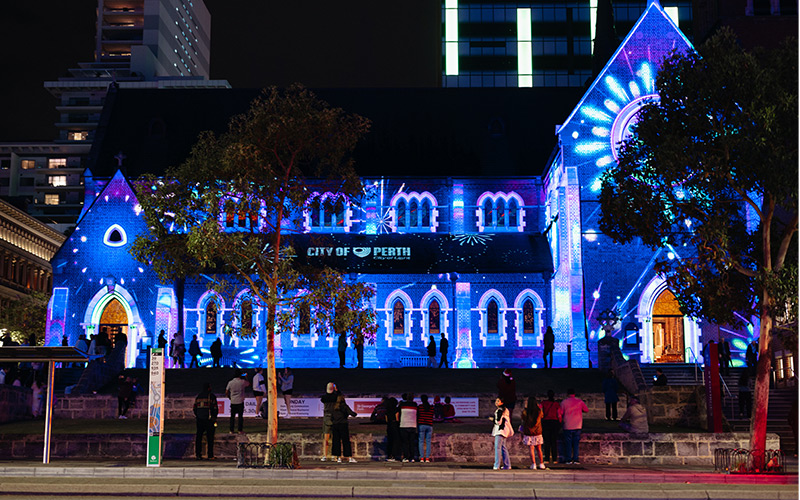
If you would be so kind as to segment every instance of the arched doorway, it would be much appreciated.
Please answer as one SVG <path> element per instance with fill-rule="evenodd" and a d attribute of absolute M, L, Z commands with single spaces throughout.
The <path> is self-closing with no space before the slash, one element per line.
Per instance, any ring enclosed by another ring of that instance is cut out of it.
<path fill-rule="evenodd" d="M 668 289 L 664 289 L 658 296 L 653 306 L 652 321 L 652 329 L 653 361 L 657 363 L 684 363 L 684 338 L 683 317 L 676 299 L 672 292 Z"/>
<path fill-rule="evenodd" d="M 115 297 L 108 301 L 102 311 L 98 324 L 98 332 L 106 331 L 111 342 L 112 348 L 116 347 L 117 343 L 124 340 L 128 345 L 128 328 L 130 322 L 125 308 L 121 302 Z"/>

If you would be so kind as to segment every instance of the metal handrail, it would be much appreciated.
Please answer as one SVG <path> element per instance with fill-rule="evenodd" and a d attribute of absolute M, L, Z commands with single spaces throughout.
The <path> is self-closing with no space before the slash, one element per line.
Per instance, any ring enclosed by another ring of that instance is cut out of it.
<path fill-rule="evenodd" d="M 717 375 L 719 376 L 719 377 L 725 392 L 726 393 L 728 398 L 732 398 L 733 396 L 726 383 L 721 373 Z"/>
<path fill-rule="evenodd" d="M 696 383 L 699 379 L 698 374 L 698 368 L 701 372 L 703 370 L 700 366 L 699 360 L 693 350 L 690 346 L 685 347 L 685 352 L 687 351 L 692 354 L 691 355 L 692 359 L 694 359 L 695 373 L 695 381 Z"/>

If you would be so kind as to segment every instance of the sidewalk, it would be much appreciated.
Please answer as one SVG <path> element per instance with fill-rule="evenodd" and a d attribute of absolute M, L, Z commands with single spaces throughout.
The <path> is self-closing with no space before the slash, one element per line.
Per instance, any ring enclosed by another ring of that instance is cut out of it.
<path fill-rule="evenodd" d="M 416 463 L 391 463 L 375 461 L 352 463 L 301 461 L 298 469 L 274 469 L 238 468 L 235 460 L 200 461 L 190 460 L 165 460 L 160 467 L 146 467 L 144 457 L 141 462 L 110 460 L 106 462 L 55 459 L 48 464 L 32 461 L 0 461 L 0 478 L 19 477 L 173 478 L 262 479 L 303 480 L 337 480 L 422 481 L 560 483 L 661 483 L 776 485 L 798 485 L 798 475 L 721 474 L 703 467 L 635 466 L 601 465 L 572 465 L 558 464 L 546 470 L 533 470 L 515 467 L 507 471 L 493 471 L 490 464 L 466 462 Z"/>

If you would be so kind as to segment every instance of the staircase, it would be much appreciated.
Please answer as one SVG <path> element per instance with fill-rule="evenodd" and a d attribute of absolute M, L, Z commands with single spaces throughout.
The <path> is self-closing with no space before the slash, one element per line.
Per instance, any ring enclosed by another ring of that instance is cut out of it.
<path fill-rule="evenodd" d="M 767 425 L 767 432 L 780 435 L 781 449 L 786 456 L 790 456 L 798 454 L 797 445 L 788 418 L 793 402 L 798 396 L 798 387 L 772 388 L 770 390 Z M 738 416 L 738 390 L 733 395 L 731 406 L 725 405 L 725 416 L 734 431 L 739 432 L 750 432 L 750 419 L 742 418 Z"/>
<path fill-rule="evenodd" d="M 123 369 L 126 352 L 126 345 L 118 345 L 106 357 L 99 357 L 90 361 L 72 390 L 71 394 L 84 394 L 96 391 L 115 379 Z"/>
<path fill-rule="evenodd" d="M 669 385 L 703 385 L 703 368 L 691 363 L 658 363 L 656 364 L 645 364 L 641 365 L 642 374 L 648 386 L 652 386 L 655 378 L 657 368 L 661 368 L 667 378 Z M 739 377 L 733 379 L 735 389 L 735 382 Z M 733 368 L 730 372 L 733 373 Z"/>
<path fill-rule="evenodd" d="M 64 393 L 66 387 L 74 385 L 79 381 L 84 369 L 83 367 L 68 367 L 56 369 L 54 380 L 54 390 L 58 393 Z"/>

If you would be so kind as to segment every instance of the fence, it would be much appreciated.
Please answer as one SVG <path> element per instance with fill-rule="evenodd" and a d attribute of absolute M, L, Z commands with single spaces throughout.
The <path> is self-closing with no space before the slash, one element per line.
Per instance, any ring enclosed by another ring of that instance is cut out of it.
<path fill-rule="evenodd" d="M 748 474 L 787 474 L 791 473 L 789 465 L 785 460 L 784 454 L 779 450 L 765 450 L 763 460 L 757 460 L 760 458 L 753 452 L 747 449 L 720 448 L 714 450 L 714 466 L 715 472 L 720 472 L 732 474 L 739 474 L 743 473 Z"/>

